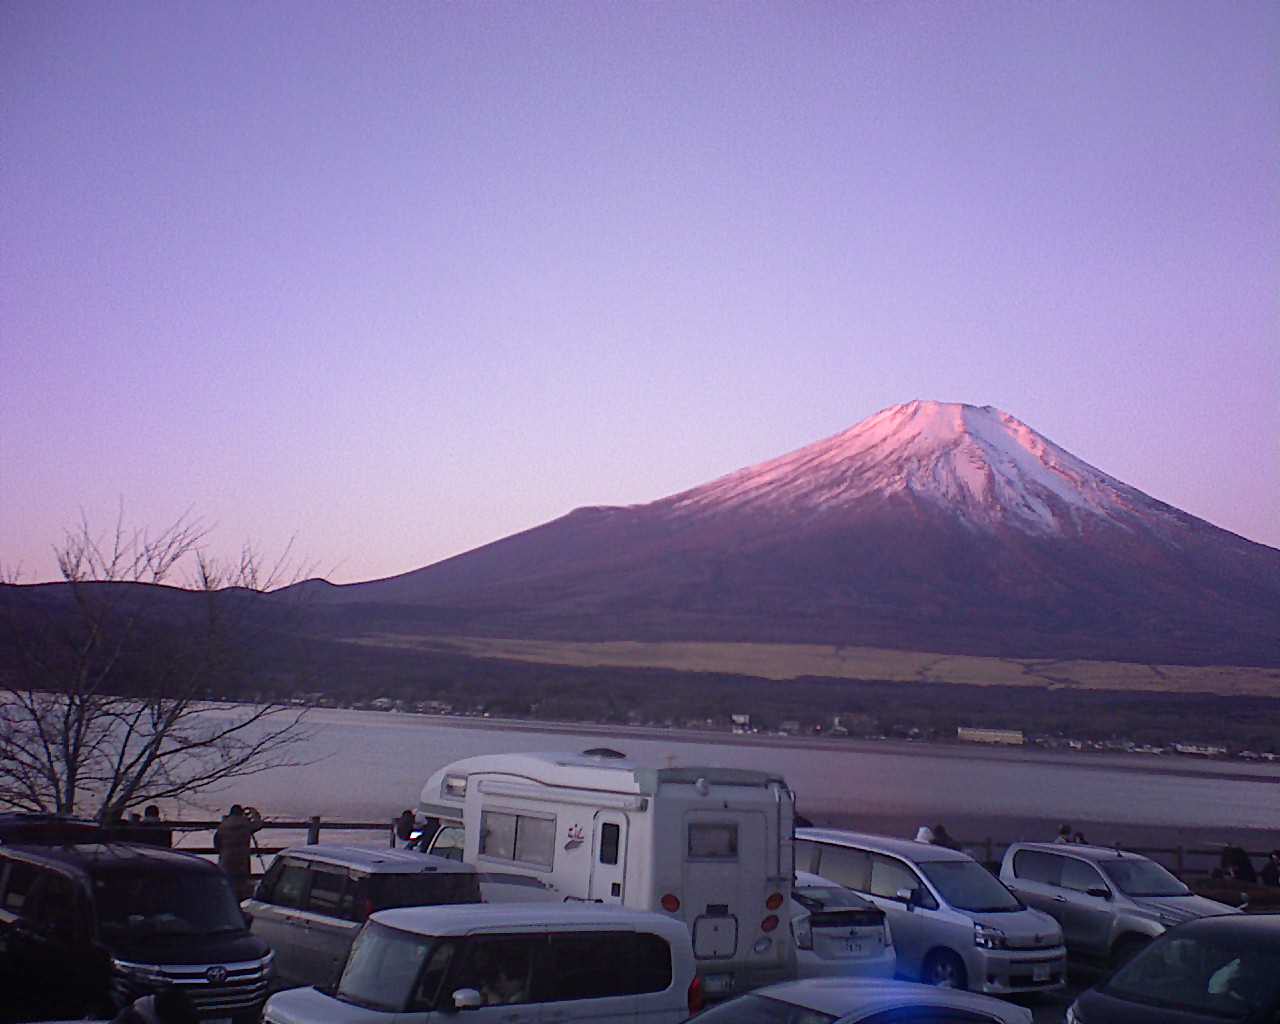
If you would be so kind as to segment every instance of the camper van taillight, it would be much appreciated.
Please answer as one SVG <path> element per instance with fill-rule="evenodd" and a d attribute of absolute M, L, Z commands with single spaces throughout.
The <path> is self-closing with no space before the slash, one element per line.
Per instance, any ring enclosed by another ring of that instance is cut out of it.
<path fill-rule="evenodd" d="M 661 908 L 670 913 L 674 913 L 678 911 L 681 905 L 678 897 L 670 892 L 661 897 L 660 902 Z"/>
<path fill-rule="evenodd" d="M 766 933 L 770 933 L 778 927 L 779 919 L 776 915 L 771 914 L 763 919 L 761 923 L 761 930 Z"/>
<path fill-rule="evenodd" d="M 769 911 L 774 911 L 780 908 L 783 902 L 783 897 L 781 893 L 775 892 L 766 899 L 766 906 Z"/>
<path fill-rule="evenodd" d="M 704 1006 L 704 997 L 702 985 L 702 980 L 700 976 L 695 976 L 691 982 L 688 989 L 687 998 L 688 1010 L 691 1015 L 700 1012 Z"/>

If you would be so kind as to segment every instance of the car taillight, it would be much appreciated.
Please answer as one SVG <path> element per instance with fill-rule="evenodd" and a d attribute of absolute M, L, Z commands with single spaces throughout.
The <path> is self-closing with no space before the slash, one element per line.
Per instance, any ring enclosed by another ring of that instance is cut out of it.
<path fill-rule="evenodd" d="M 766 899 L 766 906 L 768 910 L 775 911 L 781 907 L 783 900 L 782 893 L 774 892 Z"/>
<path fill-rule="evenodd" d="M 808 914 L 801 918 L 793 918 L 791 924 L 792 933 L 798 948 L 809 950 L 813 948 L 812 932 Z"/>
<path fill-rule="evenodd" d="M 775 915 L 769 915 L 762 920 L 760 927 L 763 932 L 769 933 L 776 929 L 779 923 L 779 918 Z"/>
<path fill-rule="evenodd" d="M 667 893 L 662 896 L 660 902 L 661 908 L 670 913 L 676 913 L 680 908 L 681 904 L 677 896 L 671 893 Z"/>
<path fill-rule="evenodd" d="M 696 975 L 689 985 L 687 996 L 687 1002 L 688 1010 L 691 1015 L 699 1012 L 703 1009 L 704 1003 L 704 998 L 701 978 Z"/>

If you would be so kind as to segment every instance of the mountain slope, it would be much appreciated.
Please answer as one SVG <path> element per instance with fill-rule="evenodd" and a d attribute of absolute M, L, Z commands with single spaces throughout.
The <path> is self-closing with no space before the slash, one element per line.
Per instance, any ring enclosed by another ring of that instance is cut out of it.
<path fill-rule="evenodd" d="M 349 618 L 376 614 L 382 625 L 575 638 L 746 640 L 863 644 L 970 653 L 1201 663 L 1280 664 L 1280 552 L 1229 533 L 1164 504 L 1088 465 L 1011 416 L 989 407 L 912 401 L 883 411 L 834 437 L 645 506 L 588 508 L 431 566 L 389 579 L 340 587 L 308 583 L 318 602 L 345 604 Z"/>

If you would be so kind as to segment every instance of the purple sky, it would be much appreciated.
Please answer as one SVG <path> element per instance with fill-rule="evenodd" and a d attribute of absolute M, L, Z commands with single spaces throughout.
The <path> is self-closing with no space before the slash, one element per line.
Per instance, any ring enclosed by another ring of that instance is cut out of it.
<path fill-rule="evenodd" d="M 215 550 L 296 548 L 335 582 L 414 569 L 585 505 L 645 502 L 829 435 L 895 402 L 921 398 L 998 405 L 1101 469 L 1231 531 L 1280 547 L 1280 4 L 1265 2 L 704 4 L 7 3 L 0 7 L 0 561 L 34 581 L 55 575 L 50 548 L 83 512 L 106 527 L 122 501 L 131 523 L 161 525 L 190 507 L 212 525 Z"/>

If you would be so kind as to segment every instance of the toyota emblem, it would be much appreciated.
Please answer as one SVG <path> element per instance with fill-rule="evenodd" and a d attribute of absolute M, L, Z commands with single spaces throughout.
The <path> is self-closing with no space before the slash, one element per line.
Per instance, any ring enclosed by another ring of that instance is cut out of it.
<path fill-rule="evenodd" d="M 205 975 L 208 981 L 213 984 L 222 984 L 226 982 L 228 975 L 228 969 L 224 966 L 217 965 L 209 967 L 206 971 Z"/>

